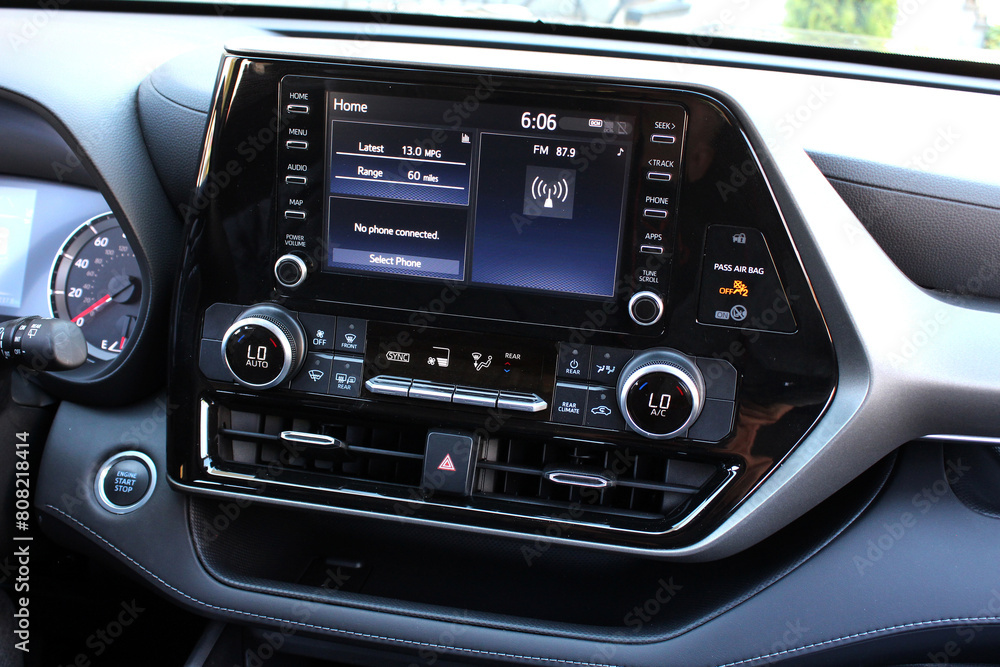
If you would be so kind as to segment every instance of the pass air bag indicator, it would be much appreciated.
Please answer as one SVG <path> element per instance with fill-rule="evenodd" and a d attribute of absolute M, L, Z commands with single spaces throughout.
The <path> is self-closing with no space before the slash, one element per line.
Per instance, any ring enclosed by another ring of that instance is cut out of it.
<path fill-rule="evenodd" d="M 757 229 L 723 225 L 712 225 L 707 229 L 702 268 L 698 321 L 703 324 L 714 324 L 746 329 L 791 333 L 797 330 L 795 319 L 763 234 Z"/>

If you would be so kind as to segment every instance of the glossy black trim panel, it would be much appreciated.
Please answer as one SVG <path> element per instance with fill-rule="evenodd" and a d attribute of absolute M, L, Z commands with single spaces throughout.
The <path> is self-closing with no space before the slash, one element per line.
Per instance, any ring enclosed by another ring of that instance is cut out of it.
<path fill-rule="evenodd" d="M 544 76 L 495 76 L 500 88 L 526 94 L 681 104 L 690 118 L 673 259 L 665 334 L 654 338 L 613 333 L 592 322 L 560 327 L 508 322 L 502 324 L 458 315 L 448 306 L 432 312 L 415 297 L 409 310 L 383 307 L 375 294 L 361 290 L 355 303 L 332 303 L 279 289 L 270 270 L 280 250 L 259 240 L 274 238 L 279 193 L 273 169 L 284 127 L 273 125 L 278 80 L 290 74 L 475 87 L 478 78 L 468 72 L 396 67 L 371 68 L 345 63 L 324 64 L 275 59 L 229 58 L 224 62 L 201 171 L 205 214 L 188 227 L 188 247 L 175 307 L 171 375 L 171 401 L 190 406 L 218 398 L 230 407 L 284 413 L 296 410 L 428 426 L 477 429 L 490 417 L 477 409 L 440 408 L 430 402 L 407 403 L 364 395 L 359 399 L 340 399 L 276 388 L 259 397 L 228 383 L 205 380 L 196 367 L 204 310 L 213 303 L 249 304 L 272 300 L 294 311 L 412 325 L 415 314 L 421 327 L 456 329 L 485 340 L 495 332 L 556 344 L 577 337 L 589 344 L 638 350 L 668 346 L 692 356 L 725 358 L 735 364 L 740 376 L 735 432 L 715 446 L 680 438 L 656 445 L 634 434 L 543 422 L 516 414 L 506 415 L 492 430 L 499 434 L 586 439 L 639 448 L 655 447 L 678 456 L 736 457 L 745 470 L 697 520 L 679 530 L 649 535 L 619 534 L 596 525 L 580 526 L 566 521 L 561 538 L 646 552 L 691 544 L 719 525 L 809 431 L 828 404 L 836 383 L 837 367 L 828 330 L 757 159 L 727 101 L 707 91 L 560 79 Z M 697 324 L 700 283 L 705 231 L 712 224 L 728 224 L 763 233 L 774 262 L 782 298 L 755 314 L 753 326 Z M 198 410 L 183 409 L 170 416 L 170 477 L 194 491 L 218 486 L 203 477 Z M 469 524 L 484 529 L 532 533 L 531 524 L 473 519 L 458 504 L 444 523 Z M 784 309 L 791 307 L 796 327 L 793 333 L 761 331 Z M 391 512 L 391 502 L 382 508 L 347 497 L 339 501 L 347 511 Z M 217 175 L 235 163 L 242 173 L 229 187 L 219 187 Z M 301 494 L 268 487 L 255 492 L 301 499 Z M 253 139 L 260 143 L 252 162 L 245 160 Z M 532 307 L 545 310 L 550 305 L 542 297 Z M 400 280 L 399 289 L 411 290 L 413 283 Z"/>

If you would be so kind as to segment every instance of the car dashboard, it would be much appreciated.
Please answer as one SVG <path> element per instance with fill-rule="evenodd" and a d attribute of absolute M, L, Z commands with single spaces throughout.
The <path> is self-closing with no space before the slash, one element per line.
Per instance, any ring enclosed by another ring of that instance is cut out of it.
<path fill-rule="evenodd" d="M 5 319 L 37 314 L 75 321 L 88 339 L 88 361 L 75 371 L 12 373 L 6 421 L 33 435 L 32 524 L 50 543 L 126 574 L 206 625 L 186 664 L 282 659 L 291 664 L 427 664 L 678 665 L 990 663 L 1000 646 L 997 560 L 1000 462 L 997 233 L 1000 185 L 983 168 L 995 148 L 996 85 L 983 71 L 844 62 L 578 34 L 393 23 L 235 15 L 161 14 L 131 12 L 0 10 L 12 41 L 0 63 L 0 118 L 12 148 L 0 159 L 5 265 L 0 307 Z"/>

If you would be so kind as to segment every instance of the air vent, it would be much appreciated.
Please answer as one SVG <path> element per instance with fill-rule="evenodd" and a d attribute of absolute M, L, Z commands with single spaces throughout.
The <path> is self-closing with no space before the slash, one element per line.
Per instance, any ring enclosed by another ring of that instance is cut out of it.
<path fill-rule="evenodd" d="M 476 474 L 474 498 L 490 501 L 507 506 L 507 510 L 526 515 L 559 518 L 574 517 L 577 521 L 636 527 L 645 524 L 675 520 L 689 512 L 694 505 L 719 485 L 727 471 L 723 463 L 675 458 L 658 451 L 633 451 L 628 448 L 599 443 L 562 439 L 541 440 L 521 439 L 492 439 L 482 448 Z"/>
<path fill-rule="evenodd" d="M 217 474 L 251 475 L 261 481 L 278 481 L 283 483 L 401 495 L 399 489 L 415 489 L 420 487 L 426 430 L 384 425 L 379 426 L 303 418 L 236 410 L 221 406 L 208 408 L 216 415 L 208 420 L 215 430 L 208 434 L 212 470 Z"/>
<path fill-rule="evenodd" d="M 289 409 L 288 413 L 252 410 L 202 402 L 202 455 L 205 488 L 263 492 L 277 500 L 313 501 L 318 506 L 456 524 L 537 532 L 540 525 L 570 524 L 576 528 L 659 534 L 679 529 L 695 519 L 737 476 L 741 466 L 706 453 L 694 454 L 671 452 L 663 445 L 635 446 L 560 438 L 491 437 L 476 443 L 471 497 L 456 491 L 428 492 L 424 458 L 429 426 L 401 425 L 385 421 L 369 421 Z"/>

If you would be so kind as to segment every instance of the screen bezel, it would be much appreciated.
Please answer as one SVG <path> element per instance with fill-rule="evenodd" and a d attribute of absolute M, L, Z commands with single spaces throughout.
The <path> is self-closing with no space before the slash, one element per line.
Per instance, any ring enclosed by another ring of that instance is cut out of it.
<path fill-rule="evenodd" d="M 635 121 L 616 261 L 615 294 L 609 298 L 525 288 L 472 283 L 469 265 L 463 281 L 342 269 L 331 271 L 317 269 L 304 284 L 294 290 L 294 295 L 321 303 L 371 306 L 411 312 L 410 321 L 420 321 L 421 314 L 443 312 L 454 316 L 655 336 L 663 334 L 668 317 L 652 326 L 639 326 L 628 317 L 627 304 L 633 292 L 643 289 L 634 279 L 639 260 L 628 252 L 641 207 L 639 192 L 641 182 L 642 138 L 651 131 L 655 111 L 670 108 L 672 113 L 682 112 L 683 125 L 678 132 L 678 181 L 682 180 L 683 145 L 687 130 L 688 110 L 676 101 L 667 103 L 626 96 L 619 90 L 603 91 L 565 83 L 537 82 L 520 78 L 491 76 L 487 84 L 494 87 L 488 103 L 499 106 L 554 109 L 634 117 Z M 487 80 L 475 75 L 451 75 L 448 82 L 428 80 L 428 72 L 412 72 L 416 80 L 406 80 L 401 71 L 394 71 L 392 80 L 356 79 L 284 75 L 279 88 L 310 86 L 315 92 L 313 112 L 322 122 L 323 157 L 311 160 L 311 187 L 317 190 L 309 197 L 315 209 L 305 227 L 310 244 L 306 252 L 325 266 L 326 227 L 329 213 L 330 121 L 326 110 L 330 91 L 454 102 L 474 97 Z M 642 258 L 648 267 L 659 268 L 666 277 L 660 292 L 665 303 L 669 298 L 670 251 L 663 257 Z M 669 220 L 664 226 L 671 239 L 676 235 L 676 220 Z M 672 216 L 677 211 L 680 185 L 673 191 Z M 280 223 L 275 246 L 280 249 L 281 227 Z M 282 207 L 278 201 L 275 212 L 279 221 Z"/>

